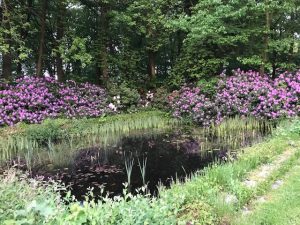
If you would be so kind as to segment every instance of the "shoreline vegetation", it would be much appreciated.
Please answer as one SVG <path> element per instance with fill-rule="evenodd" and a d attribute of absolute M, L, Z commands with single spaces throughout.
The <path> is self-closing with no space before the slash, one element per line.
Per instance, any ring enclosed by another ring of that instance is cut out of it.
<path fill-rule="evenodd" d="M 61 139 L 65 138 L 67 134 L 73 134 L 76 136 L 82 136 L 90 134 L 95 134 L 101 132 L 115 132 L 123 130 L 126 131 L 134 129 L 161 128 L 168 125 L 179 123 L 179 120 L 171 117 L 170 114 L 159 110 L 147 110 L 136 112 L 110 115 L 93 118 L 69 119 L 46 119 L 40 124 L 31 124 L 21 123 L 11 127 L 8 126 L 0 128 L 0 137 L 15 136 L 19 135 L 23 136 L 27 136 L 34 139 L 45 140 L 49 138 L 56 139 Z"/>
<path fill-rule="evenodd" d="M 246 148 L 238 154 L 237 159 L 215 164 L 186 178 L 186 182 L 180 183 L 175 180 L 171 188 L 166 190 L 161 186 L 159 198 L 152 198 L 144 195 L 144 189 L 139 190 L 141 194 L 133 195 L 124 191 L 124 197 L 118 197 L 114 200 L 105 197 L 99 202 L 94 202 L 92 194 L 81 204 L 68 198 L 68 204 L 61 200 L 57 190 L 63 187 L 55 183 L 46 183 L 25 177 L 12 170 L 1 176 L 1 211 L 0 221 L 4 224 L 17 224 L 21 221 L 25 221 L 30 224 L 130 224 L 185 224 L 189 222 L 193 224 L 220 224 L 230 222 L 236 213 L 241 213 L 241 208 L 258 195 L 268 191 L 271 184 L 286 173 L 295 163 L 299 157 L 298 151 L 284 163 L 265 180 L 255 188 L 247 188 L 243 183 L 249 173 L 262 165 L 272 162 L 281 154 L 288 149 L 297 149 L 299 145 L 299 136 L 300 130 L 299 119 L 290 121 L 283 122 L 278 126 L 271 136 L 261 143 Z"/>
<path fill-rule="evenodd" d="M 12 127 L 8 127 L 0 128 L 0 161 L 4 162 L 12 159 L 16 160 L 15 156 L 19 157 L 23 157 L 28 165 L 33 165 L 31 158 L 37 157 L 37 161 L 41 161 L 41 158 L 50 158 L 52 162 L 56 158 L 54 153 L 64 151 L 67 155 L 81 148 L 89 146 L 105 145 L 115 142 L 124 136 L 137 134 L 147 130 L 159 133 L 172 129 L 177 128 L 184 130 L 189 129 L 192 134 L 201 141 L 202 138 L 216 137 L 218 141 L 226 143 L 233 148 L 238 148 L 240 142 L 245 142 L 249 137 L 256 138 L 264 133 L 271 133 L 275 126 L 275 122 L 261 121 L 251 117 L 235 117 L 225 120 L 219 125 L 208 127 L 199 127 L 188 120 L 174 118 L 168 113 L 157 110 L 143 111 L 125 114 L 110 115 L 105 117 L 80 119 L 48 119 L 39 124 L 26 124 L 22 123 Z"/>
<path fill-rule="evenodd" d="M 146 111 L 133 113 L 112 115 L 96 118 L 74 119 L 48 119 L 39 124 L 18 124 L 17 126 L 0 128 L 0 162 L 5 162 L 13 159 L 18 161 L 20 157 L 24 159 L 30 168 L 33 163 L 35 157 L 37 161 L 50 158 L 51 161 L 57 159 L 55 152 L 57 147 L 61 153 L 64 151 L 66 155 L 64 158 L 74 150 L 95 145 L 100 143 L 104 145 L 111 142 L 116 139 L 117 140 L 124 136 L 149 129 L 160 130 L 170 129 L 171 127 L 181 123 L 178 119 L 174 119 L 164 112 L 156 110 L 157 111 Z"/>

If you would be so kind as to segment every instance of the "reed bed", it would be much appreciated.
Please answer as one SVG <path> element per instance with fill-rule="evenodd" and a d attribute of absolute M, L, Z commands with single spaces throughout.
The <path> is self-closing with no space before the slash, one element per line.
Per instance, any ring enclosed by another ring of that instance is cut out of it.
<path fill-rule="evenodd" d="M 52 167 L 67 167 L 73 163 L 76 153 L 81 149 L 85 149 L 95 147 L 105 150 L 107 146 L 120 142 L 123 136 L 134 136 L 139 137 L 143 135 L 159 135 L 173 128 L 184 130 L 186 126 L 179 121 L 168 117 L 164 113 L 158 112 L 144 112 L 135 114 L 119 115 L 112 117 L 94 119 L 78 120 L 72 122 L 64 123 L 60 120 L 48 121 L 40 125 L 30 125 L 18 134 L 7 136 L 0 136 L 0 162 L 2 165 L 8 162 L 17 164 L 23 162 L 29 169 L 38 165 L 48 165 Z M 225 121 L 220 125 L 207 128 L 194 127 L 190 135 L 199 142 L 200 153 L 204 155 L 214 151 L 236 149 L 246 145 L 249 140 L 257 139 L 257 141 L 261 140 L 263 132 L 270 133 L 274 127 L 274 123 L 263 121 L 259 121 L 253 118 L 247 118 L 235 117 Z M 109 152 L 103 150 L 103 157 L 109 157 Z M 222 146 L 227 149 L 218 149 Z"/>
<path fill-rule="evenodd" d="M 170 118 L 163 113 L 158 111 L 145 112 L 114 116 L 105 118 L 76 120 L 72 121 L 61 120 L 45 121 L 45 123 L 37 125 L 28 125 L 21 129 L 20 132 L 8 135 L 1 133 L 0 140 L 0 163 L 16 161 L 19 158 L 25 159 L 27 165 L 33 166 L 43 162 L 47 162 L 54 165 L 68 165 L 73 159 L 74 152 L 82 148 L 86 148 L 92 146 L 106 146 L 119 141 L 123 136 L 132 135 L 141 135 L 145 131 L 151 129 L 154 133 L 158 133 L 173 126 L 177 126 L 180 122 L 176 119 Z"/>

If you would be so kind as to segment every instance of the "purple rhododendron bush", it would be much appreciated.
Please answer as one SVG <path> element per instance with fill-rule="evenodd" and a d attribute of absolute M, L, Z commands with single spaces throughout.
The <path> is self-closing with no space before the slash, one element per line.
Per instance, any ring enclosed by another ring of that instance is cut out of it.
<path fill-rule="evenodd" d="M 232 76 L 221 75 L 214 96 L 208 96 L 198 87 L 188 86 L 184 86 L 179 90 L 172 93 L 169 97 L 168 102 L 174 116 L 178 118 L 189 118 L 203 126 L 208 126 L 214 123 L 220 123 L 224 118 L 237 115 L 248 116 L 253 116 L 260 119 L 277 119 L 283 117 L 290 117 L 299 115 L 300 111 L 300 70 L 295 73 L 286 72 L 281 74 L 274 80 L 267 75 L 262 76 L 257 72 L 236 70 Z M 117 111 L 117 109 L 113 104 L 108 102 L 106 91 L 98 86 L 87 83 L 81 84 L 69 80 L 65 83 L 61 83 L 52 78 L 25 77 L 15 81 L 13 84 L 0 84 L 0 126 L 7 125 L 11 126 L 19 122 L 32 123 L 39 123 L 47 118 L 70 118 L 97 117 L 110 112 Z"/>
<path fill-rule="evenodd" d="M 169 97 L 170 105 L 173 111 L 173 115 L 179 118 L 184 117 L 188 117 L 192 119 L 200 125 L 207 126 L 213 123 L 220 123 L 224 118 L 236 115 L 249 116 L 253 116 L 260 119 L 277 119 L 283 117 L 291 117 L 299 114 L 300 110 L 300 71 L 293 73 L 286 72 L 281 74 L 274 81 L 268 75 L 262 76 L 257 72 L 236 70 L 233 76 L 226 77 L 225 75 L 221 75 L 216 91 L 216 95 L 210 98 L 206 96 L 199 88 L 185 86 L 178 91 L 173 92 Z"/>
<path fill-rule="evenodd" d="M 173 110 L 173 116 L 178 118 L 183 117 L 187 117 L 204 126 L 208 126 L 213 123 L 214 123 L 218 112 L 215 103 L 201 92 L 200 88 L 196 87 L 192 87 L 184 86 L 178 91 L 174 91 L 169 97 L 169 101 Z"/>
<path fill-rule="evenodd" d="M 0 84 L 0 126 L 5 125 L 13 125 L 19 122 L 34 123 L 38 123 L 47 118 L 51 118 L 64 117 L 68 118 L 87 117 L 93 117 L 100 116 L 109 111 L 106 94 L 106 91 L 98 86 L 86 83 L 82 84 L 78 84 L 73 81 L 68 81 L 65 83 L 58 83 L 55 79 L 49 78 L 24 77 L 24 78 L 19 79 L 13 84 Z"/>

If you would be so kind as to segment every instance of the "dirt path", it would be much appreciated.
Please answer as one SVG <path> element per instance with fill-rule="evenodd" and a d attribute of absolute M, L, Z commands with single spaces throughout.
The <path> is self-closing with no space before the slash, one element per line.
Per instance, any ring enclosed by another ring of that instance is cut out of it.
<path fill-rule="evenodd" d="M 300 225 L 300 160 L 298 160 L 284 177 L 275 181 L 272 185 L 270 190 L 266 195 L 257 197 L 256 199 L 252 201 L 250 205 L 245 206 L 241 213 L 234 218 L 231 224 L 240 225 L 262 225 L 260 224 L 269 225 Z M 295 150 L 287 150 L 282 154 L 272 163 L 261 167 L 257 170 L 251 173 L 245 184 L 249 187 L 254 187 L 249 185 L 250 180 L 252 185 L 257 185 L 273 173 L 271 172 L 277 169 L 297 151 Z"/>
<path fill-rule="evenodd" d="M 264 181 L 276 170 L 286 161 L 293 155 L 295 154 L 295 149 L 288 149 L 280 155 L 279 155 L 277 159 L 272 162 L 268 164 L 263 165 L 254 171 L 251 172 L 248 177 L 244 182 L 243 184 L 247 187 L 249 188 L 253 188 Z"/>

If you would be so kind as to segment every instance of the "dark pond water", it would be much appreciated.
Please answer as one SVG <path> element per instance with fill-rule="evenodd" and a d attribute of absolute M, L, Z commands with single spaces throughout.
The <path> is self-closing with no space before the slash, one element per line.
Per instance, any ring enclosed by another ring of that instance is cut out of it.
<path fill-rule="evenodd" d="M 60 180 L 69 187 L 73 195 L 79 200 L 83 199 L 89 189 L 92 188 L 95 195 L 100 194 L 102 187 L 111 196 L 121 195 L 124 188 L 124 183 L 128 182 L 128 167 L 126 171 L 126 161 L 129 168 L 132 163 L 132 173 L 130 177 L 130 187 L 132 191 L 142 186 L 146 183 L 151 194 L 156 195 L 158 183 L 168 187 L 173 179 L 182 179 L 188 175 L 205 167 L 216 160 L 226 160 L 229 154 L 234 157 L 235 152 L 234 150 L 258 141 L 266 134 L 265 130 L 239 132 L 221 138 L 215 135 L 199 133 L 184 129 L 174 129 L 161 133 L 153 134 L 153 132 L 144 132 L 139 135 L 128 135 L 118 139 L 118 141 L 105 147 L 96 146 L 78 149 L 72 153 L 72 158 L 69 163 L 62 166 L 49 164 L 46 163 L 32 169 L 32 176 L 44 176 L 45 179 L 52 178 L 56 180 Z M 145 170 L 144 177 L 142 174 L 143 167 Z"/>

